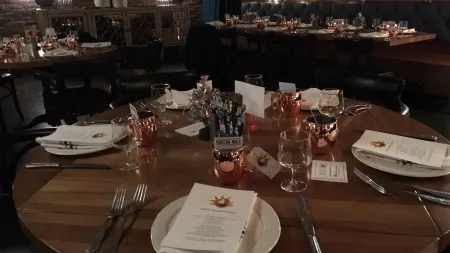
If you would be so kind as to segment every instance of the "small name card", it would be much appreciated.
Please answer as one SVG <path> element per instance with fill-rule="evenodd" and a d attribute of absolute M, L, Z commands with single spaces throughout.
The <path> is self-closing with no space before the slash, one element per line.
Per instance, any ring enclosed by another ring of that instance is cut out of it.
<path fill-rule="evenodd" d="M 243 147 L 243 137 L 241 136 L 239 137 L 215 137 L 214 140 L 214 148 L 218 150 L 228 150 L 239 149 Z"/>

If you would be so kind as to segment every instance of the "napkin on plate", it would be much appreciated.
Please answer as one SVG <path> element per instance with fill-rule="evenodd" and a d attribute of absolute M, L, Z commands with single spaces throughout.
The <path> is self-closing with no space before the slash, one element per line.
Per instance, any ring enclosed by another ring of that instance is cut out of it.
<path fill-rule="evenodd" d="M 99 48 L 108 47 L 112 46 L 111 42 L 95 42 L 91 43 L 85 43 L 81 44 L 81 48 Z"/>
<path fill-rule="evenodd" d="M 403 33 L 416 33 L 416 32 L 415 28 L 410 28 L 412 29 L 406 29 L 401 32 Z"/>
<path fill-rule="evenodd" d="M 321 95 L 321 90 L 316 88 L 310 88 L 301 92 L 302 98 L 301 110 L 318 110 L 319 108 L 319 103 Z M 333 96 L 328 103 L 334 105 L 339 103 L 338 98 Z"/>
<path fill-rule="evenodd" d="M 42 56 L 47 57 L 52 57 L 67 56 L 74 55 L 74 52 L 72 51 L 67 50 L 63 48 L 56 48 L 56 49 L 49 51 L 48 51 Z"/>
<path fill-rule="evenodd" d="M 217 27 L 221 26 L 224 26 L 225 24 L 221 21 L 213 21 L 205 23 L 213 26 L 219 26 Z"/>
<path fill-rule="evenodd" d="M 182 92 L 175 90 L 171 90 L 173 102 L 174 103 L 170 106 L 174 108 L 185 107 L 189 106 L 191 102 L 191 98 L 193 90 L 183 91 Z"/>
<path fill-rule="evenodd" d="M 112 128 L 111 125 L 102 125 L 80 126 L 63 125 L 63 126 L 58 127 L 56 131 L 52 134 L 48 136 L 36 138 L 36 142 L 43 147 L 55 148 L 70 149 L 85 149 L 98 148 L 102 147 L 111 146 L 113 138 Z M 114 138 L 120 138 L 120 136 L 115 136 Z"/>

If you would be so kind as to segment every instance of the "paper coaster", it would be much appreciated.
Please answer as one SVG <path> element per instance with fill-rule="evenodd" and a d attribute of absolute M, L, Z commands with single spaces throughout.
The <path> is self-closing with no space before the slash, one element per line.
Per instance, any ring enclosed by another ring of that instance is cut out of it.
<path fill-rule="evenodd" d="M 251 152 L 247 157 L 247 161 L 254 167 L 259 169 L 262 173 L 266 175 L 271 179 L 282 169 L 282 167 L 276 159 L 275 159 L 262 149 L 259 147 L 254 147 Z"/>
<path fill-rule="evenodd" d="M 346 162 L 333 162 L 327 161 L 313 160 L 312 164 L 311 179 L 314 180 L 333 182 L 348 183 L 348 179 L 346 166 Z"/>
<path fill-rule="evenodd" d="M 205 127 L 204 123 L 200 122 L 198 122 L 191 125 L 186 126 L 182 128 L 176 129 L 175 132 L 191 137 L 199 134 L 199 130 Z"/>

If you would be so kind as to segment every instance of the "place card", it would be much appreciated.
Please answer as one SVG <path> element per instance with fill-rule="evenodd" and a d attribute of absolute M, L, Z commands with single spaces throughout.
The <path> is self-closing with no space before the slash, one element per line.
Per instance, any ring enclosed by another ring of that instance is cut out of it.
<path fill-rule="evenodd" d="M 279 90 L 284 93 L 295 93 L 296 91 L 296 85 L 293 83 L 283 82 L 279 82 Z"/>
<path fill-rule="evenodd" d="M 327 161 L 313 160 L 312 163 L 311 179 L 313 180 L 333 182 L 348 183 L 348 179 L 346 166 L 346 162 L 335 162 Z"/>
<path fill-rule="evenodd" d="M 282 167 L 276 159 L 275 159 L 269 154 L 261 148 L 259 147 L 254 147 L 251 152 L 251 153 L 247 155 L 247 161 L 254 167 L 260 170 L 260 171 L 271 179 L 273 179 L 282 168 Z"/>
<path fill-rule="evenodd" d="M 402 160 L 431 167 L 441 168 L 447 152 L 448 145 L 446 144 L 420 140 L 396 135 L 373 131 L 367 130 L 353 146 L 359 149 L 379 155 L 395 159 Z"/>
<path fill-rule="evenodd" d="M 248 221 L 252 212 L 254 204 L 257 198 L 257 194 L 253 191 L 235 190 L 216 187 L 195 183 L 176 219 L 173 225 L 168 233 L 161 243 L 161 250 L 158 252 L 173 252 L 170 248 L 185 250 L 224 252 L 236 252 L 238 249 Z"/>
<path fill-rule="evenodd" d="M 241 94 L 243 98 L 243 103 L 246 107 L 246 113 L 262 118 L 264 118 L 265 102 L 264 104 L 265 92 L 265 88 L 263 87 L 253 85 L 243 82 L 239 81 L 235 81 L 235 93 Z"/>
<path fill-rule="evenodd" d="M 175 132 L 191 137 L 197 135 L 198 135 L 200 130 L 205 127 L 204 123 L 202 122 L 198 122 L 191 125 L 186 126 L 175 130 Z"/>

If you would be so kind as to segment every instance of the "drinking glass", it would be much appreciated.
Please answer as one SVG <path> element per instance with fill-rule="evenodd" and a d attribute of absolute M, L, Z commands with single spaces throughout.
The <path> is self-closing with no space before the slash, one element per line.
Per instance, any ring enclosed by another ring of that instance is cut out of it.
<path fill-rule="evenodd" d="M 166 118 L 165 115 L 165 111 L 167 107 L 173 103 L 172 95 L 171 92 L 170 88 L 171 88 L 169 84 L 155 84 L 151 86 L 151 94 L 152 100 L 156 101 L 160 108 L 161 112 L 160 123 L 163 124 L 169 124 L 172 122 L 171 120 Z"/>
<path fill-rule="evenodd" d="M 336 118 L 338 116 L 343 112 L 344 108 L 344 103 L 343 92 L 342 90 L 334 89 L 323 89 L 321 92 L 321 96 L 319 102 L 319 112 L 325 115 Z"/>
<path fill-rule="evenodd" d="M 258 74 L 246 74 L 244 78 L 244 82 L 257 86 L 264 87 L 263 79 L 262 75 Z"/>
<path fill-rule="evenodd" d="M 128 171 L 135 170 L 141 166 L 141 163 L 135 159 L 134 160 L 130 154 L 132 150 L 141 144 L 142 140 L 142 133 L 136 121 L 130 117 L 126 116 L 122 117 L 118 117 L 111 120 L 112 132 L 112 143 L 115 148 L 121 149 L 125 151 L 127 156 L 127 160 L 119 164 L 119 169 L 124 171 Z"/>
<path fill-rule="evenodd" d="M 314 13 L 310 13 L 310 24 L 313 25 L 314 25 L 315 15 Z"/>
<path fill-rule="evenodd" d="M 229 13 L 226 13 L 225 16 L 225 20 L 227 20 L 225 21 L 230 20 L 231 17 Z"/>
<path fill-rule="evenodd" d="M 333 23 L 333 17 L 326 17 L 325 22 L 327 26 L 328 27 L 332 27 L 333 25 L 332 21 Z"/>
<path fill-rule="evenodd" d="M 408 21 L 399 21 L 399 28 L 406 29 L 408 29 Z"/>
<path fill-rule="evenodd" d="M 349 25 L 349 19 L 344 19 L 344 25 Z"/>
<path fill-rule="evenodd" d="M 278 160 L 281 165 L 290 169 L 291 169 L 292 178 L 282 181 L 281 186 L 282 189 L 288 192 L 300 192 L 305 190 L 307 186 L 305 182 L 295 179 L 295 173 L 300 169 L 308 167 L 312 161 L 312 153 L 310 136 L 308 132 L 300 130 L 287 130 L 280 133 L 280 137 L 278 151 Z"/>
<path fill-rule="evenodd" d="M 376 29 L 381 26 L 381 20 L 379 19 L 373 19 L 372 22 L 372 28 Z"/>

